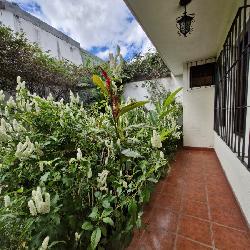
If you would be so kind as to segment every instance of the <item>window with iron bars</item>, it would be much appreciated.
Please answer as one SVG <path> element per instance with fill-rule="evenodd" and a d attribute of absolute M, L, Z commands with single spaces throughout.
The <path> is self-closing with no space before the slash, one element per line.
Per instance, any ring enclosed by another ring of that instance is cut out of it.
<path fill-rule="evenodd" d="M 215 95 L 215 122 L 214 126 L 217 133 L 226 143 L 246 167 L 250 170 L 250 113 L 249 92 L 249 70 L 250 22 L 249 16 L 250 10 L 250 5 L 248 5 L 246 0 L 244 6 L 239 9 L 228 34 L 222 50 L 217 61 Z"/>

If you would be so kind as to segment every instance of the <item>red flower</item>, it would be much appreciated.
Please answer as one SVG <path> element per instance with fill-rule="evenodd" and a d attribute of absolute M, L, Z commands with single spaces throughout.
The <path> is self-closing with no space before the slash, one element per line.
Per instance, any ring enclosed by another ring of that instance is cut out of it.
<path fill-rule="evenodd" d="M 105 71 L 100 67 L 100 68 L 102 72 L 102 74 L 106 81 L 106 87 L 108 90 L 109 92 L 110 90 L 111 80 L 108 76 L 107 72 Z"/>

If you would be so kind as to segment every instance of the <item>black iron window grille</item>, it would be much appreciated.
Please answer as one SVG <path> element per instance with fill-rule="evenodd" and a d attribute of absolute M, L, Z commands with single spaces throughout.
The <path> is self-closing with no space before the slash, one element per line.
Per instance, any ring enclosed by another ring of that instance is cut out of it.
<path fill-rule="evenodd" d="M 244 6 L 239 8 L 239 9 L 228 34 L 222 50 L 217 61 L 215 95 L 215 122 L 214 126 L 217 133 L 226 143 L 246 167 L 250 170 L 250 107 L 248 102 L 249 82 L 249 77 L 250 27 L 249 12 L 250 14 L 250 5 L 248 5 L 246 0 Z"/>

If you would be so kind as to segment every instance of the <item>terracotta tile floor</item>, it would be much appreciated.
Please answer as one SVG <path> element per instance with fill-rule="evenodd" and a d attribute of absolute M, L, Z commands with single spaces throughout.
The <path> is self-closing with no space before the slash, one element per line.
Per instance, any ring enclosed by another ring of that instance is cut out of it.
<path fill-rule="evenodd" d="M 188 249 L 192 250 L 201 249 L 211 249 L 250 250 L 250 237 L 249 230 L 243 217 L 228 183 L 225 177 L 216 154 L 212 151 L 181 150 L 177 153 L 176 160 L 171 164 L 172 168 L 169 176 L 158 183 L 152 196 L 149 204 L 145 206 L 143 218 L 144 226 L 143 228 L 134 232 L 133 240 L 127 250 L 147 250 Z"/>

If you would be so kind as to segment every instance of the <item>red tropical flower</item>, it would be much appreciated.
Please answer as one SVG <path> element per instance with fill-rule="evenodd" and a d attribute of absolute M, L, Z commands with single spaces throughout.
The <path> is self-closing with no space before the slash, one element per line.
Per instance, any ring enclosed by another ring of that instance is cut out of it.
<path fill-rule="evenodd" d="M 110 91 L 111 79 L 109 77 L 106 71 L 105 71 L 100 67 L 102 74 L 102 75 L 105 79 L 106 83 L 106 87 L 110 93 Z"/>

